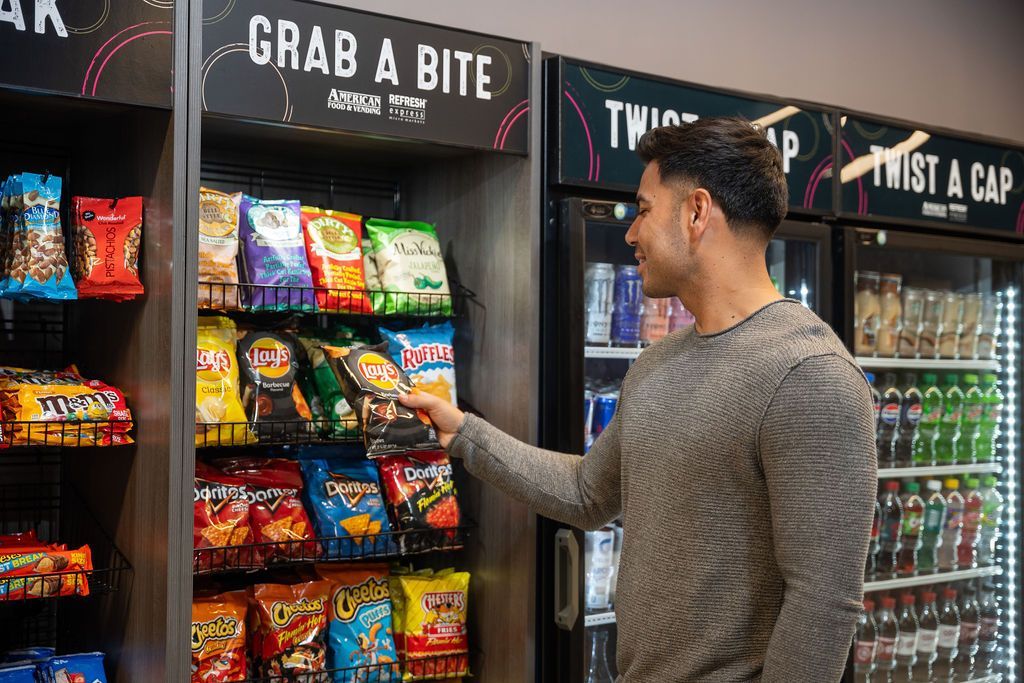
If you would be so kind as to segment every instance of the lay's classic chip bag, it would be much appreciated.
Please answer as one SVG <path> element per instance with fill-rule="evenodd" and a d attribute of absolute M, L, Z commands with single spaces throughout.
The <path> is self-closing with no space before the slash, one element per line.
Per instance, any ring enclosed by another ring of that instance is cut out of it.
<path fill-rule="evenodd" d="M 257 439 L 246 423 L 246 416 L 240 401 L 239 382 L 239 367 L 236 355 L 236 325 L 229 317 L 199 317 L 197 331 L 196 388 L 196 429 L 195 442 L 197 446 L 238 445 L 255 443 Z"/>
<path fill-rule="evenodd" d="M 379 328 L 381 336 L 388 342 L 389 351 L 409 376 L 412 381 L 421 391 L 435 395 L 457 405 L 453 343 L 454 329 L 450 321 L 435 325 L 430 325 L 399 332 L 395 332 L 383 327 Z"/>
<path fill-rule="evenodd" d="M 362 457 L 301 460 L 308 507 L 314 514 L 319 536 L 329 540 L 324 540 L 324 549 L 327 559 L 341 559 L 392 554 L 395 550 L 390 534 L 390 527 L 374 463 Z"/>

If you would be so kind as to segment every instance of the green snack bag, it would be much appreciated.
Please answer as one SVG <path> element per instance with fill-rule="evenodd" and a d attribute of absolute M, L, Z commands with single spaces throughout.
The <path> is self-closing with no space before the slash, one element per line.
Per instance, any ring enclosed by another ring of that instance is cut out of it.
<path fill-rule="evenodd" d="M 309 363 L 307 371 L 306 390 L 314 391 L 320 414 L 319 419 L 344 421 L 331 423 L 325 436 L 337 438 L 354 436 L 358 434 L 358 428 L 354 411 L 347 402 L 333 371 L 328 365 L 320 347 L 324 345 L 347 346 L 355 346 L 363 344 L 363 340 L 355 338 L 353 331 L 348 328 L 339 328 L 336 333 L 317 336 L 304 334 L 298 339 L 305 352 Z M 311 409 L 315 413 L 314 402 L 307 396 Z"/>
<path fill-rule="evenodd" d="M 451 315 L 452 304 L 446 270 L 437 234 L 433 225 L 417 221 L 396 221 L 372 218 L 366 221 L 366 228 L 372 242 L 374 258 L 382 289 L 387 293 L 385 303 L 385 314 L 418 315 Z"/>

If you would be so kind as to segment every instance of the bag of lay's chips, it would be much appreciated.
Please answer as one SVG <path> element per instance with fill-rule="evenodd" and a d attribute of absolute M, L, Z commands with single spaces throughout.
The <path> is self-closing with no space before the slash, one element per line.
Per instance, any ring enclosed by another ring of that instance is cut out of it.
<path fill-rule="evenodd" d="M 386 565 L 371 564 L 355 566 L 316 565 L 316 571 L 322 578 L 331 582 L 330 615 L 328 634 L 330 648 L 329 668 L 339 670 L 334 673 L 334 683 L 388 683 L 401 680 L 394 643 L 388 570 Z"/>
<path fill-rule="evenodd" d="M 413 382 L 421 391 L 435 395 L 457 405 L 453 343 L 454 329 L 450 321 L 435 325 L 425 325 L 421 327 L 399 332 L 395 332 L 383 327 L 379 328 L 380 335 L 388 342 L 389 352 L 399 363 Z"/>
<path fill-rule="evenodd" d="M 239 368 L 236 355 L 236 325 L 229 317 L 199 317 L 197 330 L 196 391 L 196 446 L 242 445 L 256 443 L 257 439 L 250 429 L 240 399 L 239 386 Z"/>
<path fill-rule="evenodd" d="M 362 457 L 300 460 L 305 484 L 305 495 L 316 521 L 319 536 L 325 538 L 324 545 L 325 556 L 330 559 L 349 559 L 389 555 L 396 551 L 374 463 Z"/>
<path fill-rule="evenodd" d="M 246 645 L 247 635 L 246 623 L 248 604 L 245 592 L 238 591 L 215 595 L 194 597 L 192 605 L 191 640 L 191 683 L 223 683 L 246 680 L 247 676 Z"/>
<path fill-rule="evenodd" d="M 297 380 L 299 366 L 297 349 L 299 344 L 293 335 L 283 331 L 250 330 L 245 332 L 238 342 L 238 358 L 241 370 L 240 375 L 243 389 L 242 396 L 243 407 L 249 420 L 258 431 L 258 435 L 276 437 L 285 435 L 308 434 L 314 430 L 310 422 L 312 415 L 305 399 L 302 395 Z"/>
<path fill-rule="evenodd" d="M 366 228 L 373 245 L 373 256 L 382 288 L 386 292 L 385 313 L 404 315 L 451 315 L 452 303 L 445 265 L 435 227 L 428 223 L 416 221 L 400 221 L 372 218 L 366 221 Z"/>
<path fill-rule="evenodd" d="M 431 678 L 469 676 L 468 641 L 466 619 L 470 573 L 448 571 L 429 575 L 412 574 L 398 577 L 404 609 L 402 618 L 404 671 L 404 681 L 413 681 Z"/>

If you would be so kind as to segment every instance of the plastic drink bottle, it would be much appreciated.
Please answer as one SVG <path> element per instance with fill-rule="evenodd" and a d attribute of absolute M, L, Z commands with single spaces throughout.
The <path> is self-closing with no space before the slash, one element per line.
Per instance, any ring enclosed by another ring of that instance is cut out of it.
<path fill-rule="evenodd" d="M 937 480 L 929 480 L 926 485 L 929 493 L 925 508 L 924 517 L 921 534 L 922 538 L 921 548 L 918 554 L 918 573 L 934 572 L 938 566 L 938 551 L 942 544 L 942 535 L 946 520 L 946 501 L 941 492 L 942 484 Z"/>
<path fill-rule="evenodd" d="M 996 544 L 999 537 L 1004 501 L 1002 496 L 996 488 L 997 481 L 996 477 L 990 475 L 984 479 L 984 487 L 982 491 L 982 512 L 978 548 L 978 565 L 992 565 L 995 561 Z"/>
<path fill-rule="evenodd" d="M 917 660 L 914 666 L 913 675 L 913 681 L 931 681 L 932 668 L 937 656 L 937 646 L 938 616 L 935 604 L 936 594 L 931 591 L 925 591 L 922 595 L 922 606 L 919 618 L 917 653 Z"/>
<path fill-rule="evenodd" d="M 962 599 L 960 607 L 960 616 L 961 622 L 957 656 L 955 666 L 957 677 L 964 681 L 972 678 L 975 665 L 975 658 L 978 652 L 979 646 L 980 620 L 979 607 L 973 587 L 969 581 L 962 590 Z"/>
<path fill-rule="evenodd" d="M 593 629 L 590 634 L 591 642 L 591 652 L 589 668 L 585 683 L 613 683 L 614 679 L 611 673 L 607 656 L 607 649 L 608 631 L 604 629 Z"/>
<path fill-rule="evenodd" d="M 900 467 L 907 467 L 913 464 L 913 444 L 922 415 L 922 402 L 923 398 L 920 390 L 916 387 L 917 377 L 912 373 L 905 373 L 904 378 L 899 425 L 895 445 L 895 455 L 896 465 Z"/>
<path fill-rule="evenodd" d="M 875 374 L 868 372 L 864 374 L 868 382 L 872 400 L 873 411 L 875 422 L 876 435 L 879 424 L 881 405 L 881 396 L 878 390 L 875 386 Z"/>
<path fill-rule="evenodd" d="M 996 449 L 1004 398 L 998 386 L 998 377 L 993 374 L 986 374 L 983 378 L 983 410 L 974 446 L 974 450 L 977 462 L 992 462 L 996 457 Z"/>
<path fill-rule="evenodd" d="M 984 398 L 982 390 L 978 387 L 978 377 L 974 374 L 965 374 L 964 378 L 966 389 L 964 395 L 964 404 L 961 421 L 961 435 L 957 445 L 956 461 L 961 464 L 977 462 L 975 448 L 982 416 L 984 404 Z"/>
<path fill-rule="evenodd" d="M 976 670 L 987 672 L 991 671 L 995 663 L 998 650 L 999 633 L 1001 612 L 994 596 L 994 587 L 990 582 L 982 585 L 982 597 L 979 609 L 980 619 L 978 660 L 976 664 Z"/>
<path fill-rule="evenodd" d="M 899 630 L 899 638 L 897 646 L 897 680 L 907 681 L 911 680 L 913 666 L 917 659 L 917 645 L 919 625 L 915 607 L 915 596 L 910 592 L 900 595 L 901 611 L 898 622 Z"/>
<path fill-rule="evenodd" d="M 934 442 L 935 458 L 938 465 L 956 464 L 956 457 L 960 433 L 960 423 L 963 411 L 964 395 L 958 384 L 957 375 L 950 373 L 945 378 L 947 387 L 944 393 L 944 410 Z"/>
<path fill-rule="evenodd" d="M 899 628 L 895 612 L 896 600 L 891 597 L 883 597 L 881 601 L 882 607 L 876 621 L 877 640 L 876 663 L 877 679 L 882 680 L 887 680 L 896 668 L 897 643 L 899 639 Z"/>
<path fill-rule="evenodd" d="M 888 372 L 884 377 L 884 389 L 881 394 L 879 420 L 876 435 L 876 443 L 879 467 L 895 467 L 895 442 L 897 438 L 900 419 L 900 408 L 904 397 L 896 386 L 896 375 Z"/>
<path fill-rule="evenodd" d="M 963 527 L 960 544 L 957 549 L 958 558 L 957 563 L 959 568 L 972 568 L 977 566 L 977 547 L 979 540 L 979 531 L 983 509 L 983 498 L 981 493 L 978 489 L 979 481 L 975 478 L 971 478 L 966 481 L 967 488 L 964 498 L 964 506 Z"/>
<path fill-rule="evenodd" d="M 898 565 L 899 553 L 901 546 L 904 515 L 903 506 L 898 494 L 900 483 L 895 480 L 888 480 L 885 485 L 884 491 L 880 497 L 879 502 L 881 510 L 880 521 L 880 551 L 878 556 L 876 572 L 879 576 L 890 577 L 895 576 Z"/>
<path fill-rule="evenodd" d="M 916 574 L 917 570 L 918 555 L 922 541 L 921 535 L 924 516 L 924 501 L 919 494 L 920 486 L 918 482 L 911 481 L 907 484 L 902 498 L 903 508 L 903 523 L 902 546 L 899 558 L 899 573 L 906 575 Z"/>
<path fill-rule="evenodd" d="M 854 680 L 858 683 L 870 683 L 871 675 L 875 669 L 875 658 L 877 647 L 877 631 L 874 616 L 874 602 L 869 599 L 864 599 L 864 607 L 857 624 L 854 645 Z"/>
<path fill-rule="evenodd" d="M 952 663 L 957 654 L 960 634 L 960 627 L 961 621 L 956 601 L 957 593 L 955 589 L 945 589 L 944 594 L 944 602 L 939 617 L 939 622 L 937 636 L 937 660 L 941 668 L 939 674 L 945 673 L 947 678 L 952 669 Z"/>
<path fill-rule="evenodd" d="M 876 569 L 876 563 L 879 550 L 881 519 L 881 507 L 877 499 L 874 505 L 874 515 L 871 530 L 868 553 L 866 561 L 865 574 L 869 577 L 874 576 Z"/>
<path fill-rule="evenodd" d="M 945 489 L 943 493 L 946 500 L 947 515 L 943 535 L 942 545 L 939 549 L 939 568 L 943 570 L 956 570 L 958 565 L 958 558 L 957 551 L 962 535 L 964 512 L 964 498 L 959 492 L 959 481 L 953 478 L 945 479 Z"/>
<path fill-rule="evenodd" d="M 941 391 L 936 385 L 936 375 L 927 372 L 923 377 L 926 388 L 922 394 L 922 415 L 912 445 L 912 454 L 913 464 L 917 466 L 933 466 L 936 462 L 934 444 L 944 407 L 944 397 Z"/>

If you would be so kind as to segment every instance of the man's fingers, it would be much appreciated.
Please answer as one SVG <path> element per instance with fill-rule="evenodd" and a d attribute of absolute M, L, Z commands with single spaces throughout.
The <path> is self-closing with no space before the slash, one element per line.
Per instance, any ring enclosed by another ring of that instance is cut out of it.
<path fill-rule="evenodd" d="M 436 401 L 442 400 L 432 395 L 419 391 L 414 388 L 412 393 L 402 394 L 399 395 L 400 402 L 407 407 L 428 410 L 437 406 Z"/>

